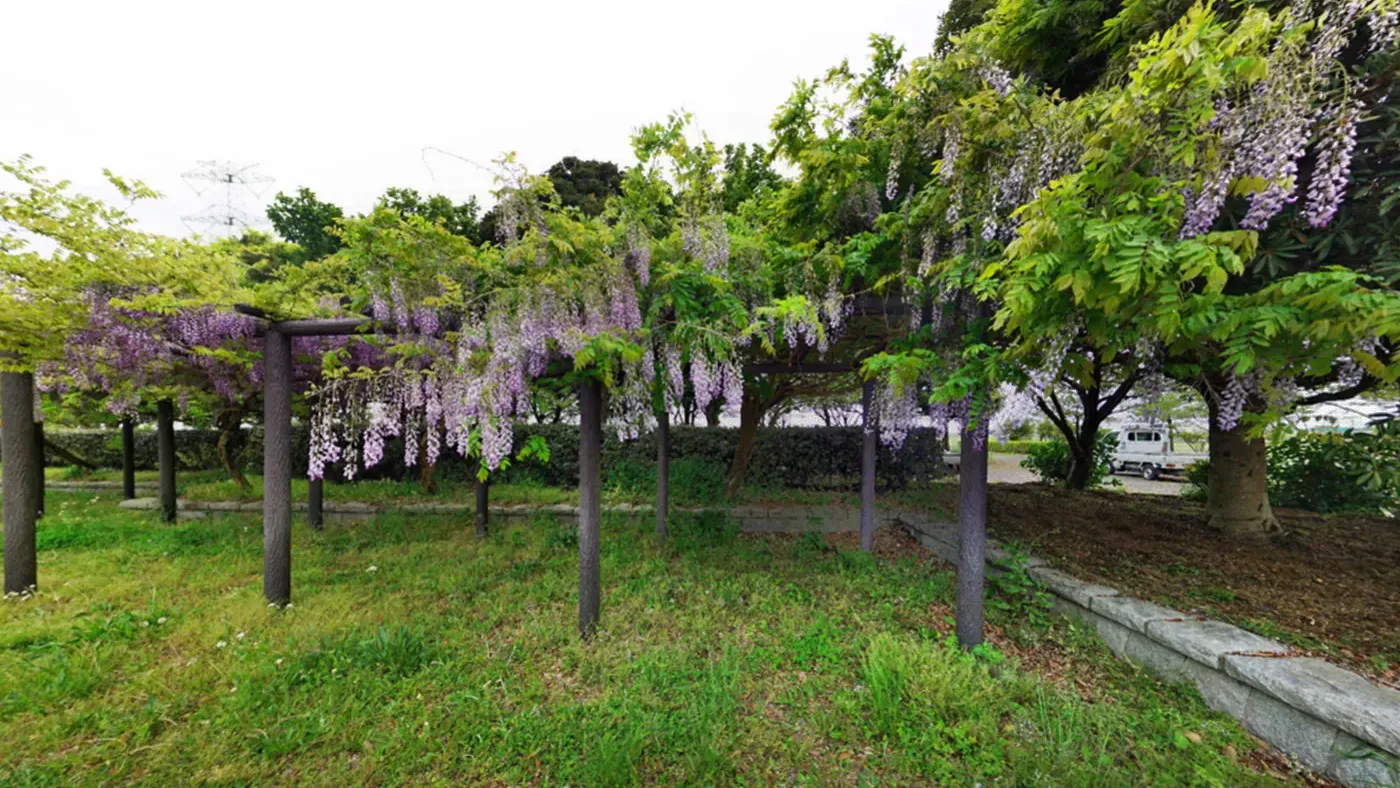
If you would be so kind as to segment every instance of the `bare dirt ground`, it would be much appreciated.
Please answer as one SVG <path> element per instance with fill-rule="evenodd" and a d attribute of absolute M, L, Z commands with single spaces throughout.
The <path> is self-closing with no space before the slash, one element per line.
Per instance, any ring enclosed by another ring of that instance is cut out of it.
<path fill-rule="evenodd" d="M 1037 482 L 1037 477 L 1030 471 L 1020 467 L 1020 463 L 1025 455 L 993 453 L 989 457 L 989 481 L 993 483 L 1023 484 Z M 1117 475 L 1112 477 L 1121 484 L 1123 490 L 1132 493 L 1173 496 L 1179 495 L 1183 484 L 1178 481 L 1163 479 L 1149 481 L 1134 475 Z"/>
<path fill-rule="evenodd" d="M 1358 515 L 1322 515 L 1290 510 L 1276 510 L 1284 532 L 1256 539 L 1226 536 L 1207 527 L 1203 505 L 1175 498 L 1163 499 L 1111 491 L 1071 492 L 1041 484 L 1004 484 L 993 487 L 989 496 L 989 531 L 998 539 L 1020 543 L 1081 579 L 1101 582 L 1178 609 L 1229 621 L 1267 636 L 1283 639 L 1303 650 L 1340 663 L 1393 686 L 1400 684 L 1400 524 L 1386 518 Z M 948 489 L 948 508 L 956 510 L 956 489 Z"/>

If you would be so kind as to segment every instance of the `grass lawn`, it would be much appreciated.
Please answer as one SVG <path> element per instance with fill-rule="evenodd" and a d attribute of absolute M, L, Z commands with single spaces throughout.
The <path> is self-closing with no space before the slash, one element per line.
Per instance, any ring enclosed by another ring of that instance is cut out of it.
<path fill-rule="evenodd" d="M 6 727 L 0 781 L 8 785 L 132 782 L 307 783 L 632 784 L 1272 785 L 1286 779 L 1260 771 L 1261 753 L 1234 722 L 1207 711 L 1189 691 L 1161 685 L 1071 627 L 1001 635 L 1019 616 L 1011 599 L 992 605 L 996 646 L 965 655 L 948 643 L 952 574 L 895 548 L 876 551 L 897 561 L 848 551 L 838 539 L 739 536 L 720 519 L 677 516 L 668 546 L 654 546 L 648 521 L 607 520 L 603 530 L 604 627 L 587 645 L 575 636 L 576 550 L 571 530 L 545 520 L 495 527 L 489 540 L 431 516 L 385 516 L 356 528 L 294 529 L 294 607 L 275 611 L 262 602 L 260 522 L 243 514 L 164 527 L 149 514 L 118 510 L 113 497 L 54 493 L 39 530 L 40 594 L 0 604 L 0 715 Z M 880 532 L 885 547 L 899 535 Z"/>

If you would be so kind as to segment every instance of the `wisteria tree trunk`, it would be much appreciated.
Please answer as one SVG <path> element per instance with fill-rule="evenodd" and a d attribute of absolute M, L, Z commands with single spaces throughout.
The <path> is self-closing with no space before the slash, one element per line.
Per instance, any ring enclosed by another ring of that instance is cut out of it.
<path fill-rule="evenodd" d="M 135 469 L 134 446 L 134 425 L 132 419 L 128 418 L 122 421 L 121 426 L 122 456 L 123 488 L 123 496 L 125 500 L 135 499 Z"/>
<path fill-rule="evenodd" d="M 756 387 L 745 385 L 740 410 L 740 422 L 738 440 L 734 457 L 725 482 L 725 497 L 732 497 L 742 488 L 746 474 L 747 468 L 750 463 L 765 409 L 761 395 Z"/>
<path fill-rule="evenodd" d="M 1214 399 L 1206 397 L 1210 408 L 1209 446 L 1210 468 L 1208 484 L 1207 509 L 1210 527 L 1231 535 L 1246 536 L 1260 536 L 1278 530 L 1280 526 L 1272 511 L 1268 495 L 1266 442 L 1264 438 L 1248 436 L 1246 427 L 1239 425 L 1228 431 L 1220 429 Z"/>
<path fill-rule="evenodd" d="M 875 380 L 868 380 L 863 383 L 861 404 L 862 410 L 862 446 L 859 541 L 861 550 L 868 552 L 873 550 L 873 540 L 875 520 L 875 481 L 877 442 L 874 408 Z"/>
<path fill-rule="evenodd" d="M 602 440 L 603 391 L 601 382 L 589 378 L 580 385 L 579 396 L 580 409 L 578 542 L 580 567 L 578 624 L 581 637 L 588 640 L 594 634 L 599 617 L 600 605 L 601 450 Z"/>
<path fill-rule="evenodd" d="M 657 426 L 655 432 L 657 452 L 656 513 L 656 537 L 658 544 L 664 544 L 666 540 L 669 509 L 669 456 L 670 452 L 669 413 L 664 406 L 657 414 Z"/>
<path fill-rule="evenodd" d="M 720 426 L 720 418 L 723 407 L 726 403 L 719 399 L 715 399 L 708 404 L 704 411 L 706 422 L 706 426 L 712 428 Z"/>
<path fill-rule="evenodd" d="M 33 377 L 27 373 L 0 373 L 0 461 L 3 465 L 3 509 L 4 593 L 9 594 L 31 593 L 37 586 L 37 563 L 35 533 L 37 482 L 33 459 Z"/>
<path fill-rule="evenodd" d="M 963 649 L 971 649 L 984 641 L 985 552 L 987 507 L 988 451 L 985 439 L 978 444 L 975 425 L 964 428 L 961 440 L 959 494 L 959 558 L 957 570 L 956 619 L 955 626 L 958 640 Z"/>
<path fill-rule="evenodd" d="M 424 426 L 420 431 L 418 440 L 417 463 L 419 470 L 419 481 L 421 490 L 424 494 L 433 495 L 437 493 L 436 464 L 428 461 L 428 452 L 427 448 L 428 438 L 428 427 Z"/>
<path fill-rule="evenodd" d="M 217 447 L 220 460 L 228 477 L 241 489 L 248 491 L 251 487 L 242 470 L 243 454 L 246 441 L 242 431 L 242 424 L 244 412 L 242 406 L 234 406 L 219 410 L 215 422 L 218 432 Z"/>
<path fill-rule="evenodd" d="M 177 516 L 176 483 L 176 460 L 173 422 L 174 418 L 174 408 L 171 400 L 162 400 L 157 403 L 157 425 L 159 476 L 159 493 L 161 520 L 170 523 L 175 521 Z"/>

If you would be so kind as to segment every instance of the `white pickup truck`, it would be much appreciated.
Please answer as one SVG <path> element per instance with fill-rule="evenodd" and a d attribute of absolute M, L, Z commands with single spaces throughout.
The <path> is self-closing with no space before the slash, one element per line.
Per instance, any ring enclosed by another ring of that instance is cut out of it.
<path fill-rule="evenodd" d="M 1154 480 L 1165 474 L 1180 474 L 1193 462 L 1208 459 L 1208 454 L 1199 452 L 1182 452 L 1172 451 L 1168 437 L 1160 427 L 1131 427 L 1119 431 L 1117 449 L 1110 463 L 1110 473 L 1138 473 L 1146 480 Z"/>

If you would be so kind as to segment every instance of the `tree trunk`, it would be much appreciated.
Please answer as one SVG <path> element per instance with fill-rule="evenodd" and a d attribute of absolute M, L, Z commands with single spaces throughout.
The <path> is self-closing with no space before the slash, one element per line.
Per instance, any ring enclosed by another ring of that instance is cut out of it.
<path fill-rule="evenodd" d="M 241 407 L 232 407 L 220 410 L 216 417 L 216 426 L 219 432 L 217 447 L 220 460 L 229 478 L 242 490 L 250 490 L 251 486 L 242 471 L 242 455 L 245 443 L 241 428 L 242 424 L 243 411 Z"/>
<path fill-rule="evenodd" d="M 657 415 L 657 426 L 655 432 L 657 451 L 656 515 L 656 536 L 658 544 L 664 544 L 666 540 L 669 502 L 669 457 L 670 451 L 669 420 L 669 411 L 663 407 Z"/>
<path fill-rule="evenodd" d="M 955 628 L 958 641 L 965 650 L 982 644 L 984 637 L 985 553 L 987 503 L 988 449 L 984 438 L 979 448 L 975 425 L 965 426 L 961 438 L 959 493 L 959 553 L 955 617 Z"/>
<path fill-rule="evenodd" d="M 174 417 L 173 403 L 169 399 L 157 402 L 157 419 L 159 474 L 159 493 L 161 518 L 163 522 L 170 523 L 175 521 L 177 516 L 176 483 L 176 457 L 173 425 Z"/>
<path fill-rule="evenodd" d="M 125 500 L 135 499 L 135 470 L 134 447 L 134 425 L 132 419 L 128 418 L 122 421 L 121 428 L 123 484 L 123 496 Z"/>
<path fill-rule="evenodd" d="M 710 402 L 705 409 L 704 413 L 706 421 L 706 426 L 713 428 L 720 426 L 720 418 L 722 411 L 723 404 L 721 400 L 715 399 Z"/>
<path fill-rule="evenodd" d="M 1078 424 L 1078 432 L 1070 443 L 1071 461 L 1066 483 L 1067 488 L 1073 490 L 1084 490 L 1088 485 L 1094 465 L 1094 457 L 1099 427 L 1098 421 L 1087 420 Z"/>
<path fill-rule="evenodd" d="M 1220 429 L 1213 400 L 1207 397 L 1210 407 L 1209 449 L 1210 463 L 1207 503 L 1210 527 L 1231 535 L 1248 536 L 1264 535 L 1279 529 L 1279 524 L 1272 512 L 1268 495 L 1266 441 L 1261 437 L 1248 437 L 1246 427 L 1239 425 L 1227 432 Z"/>
<path fill-rule="evenodd" d="M 425 425 L 420 431 L 418 442 L 417 463 L 419 470 L 419 481 L 421 490 L 424 494 L 433 495 L 437 493 L 436 466 L 428 461 L 427 443 L 428 439 L 427 426 Z"/>
<path fill-rule="evenodd" d="M 588 378 L 580 384 L 579 397 L 580 408 L 578 541 L 579 549 L 579 599 L 578 624 L 581 637 L 586 640 L 593 636 L 599 618 L 600 594 L 601 457 L 603 398 L 601 382 Z"/>
<path fill-rule="evenodd" d="M 6 595 L 34 593 L 37 585 L 37 564 L 35 522 L 37 483 L 32 455 L 33 432 L 33 379 L 30 373 L 0 373 L 0 420 L 4 421 L 0 434 L 0 461 L 3 465 L 3 538 L 4 591 Z"/>
<path fill-rule="evenodd" d="M 745 385 L 740 410 L 740 421 L 738 442 L 733 460 L 726 478 L 724 491 L 725 497 L 733 497 L 743 485 L 746 473 L 756 442 L 757 435 L 765 409 L 760 393 L 756 387 Z"/>

